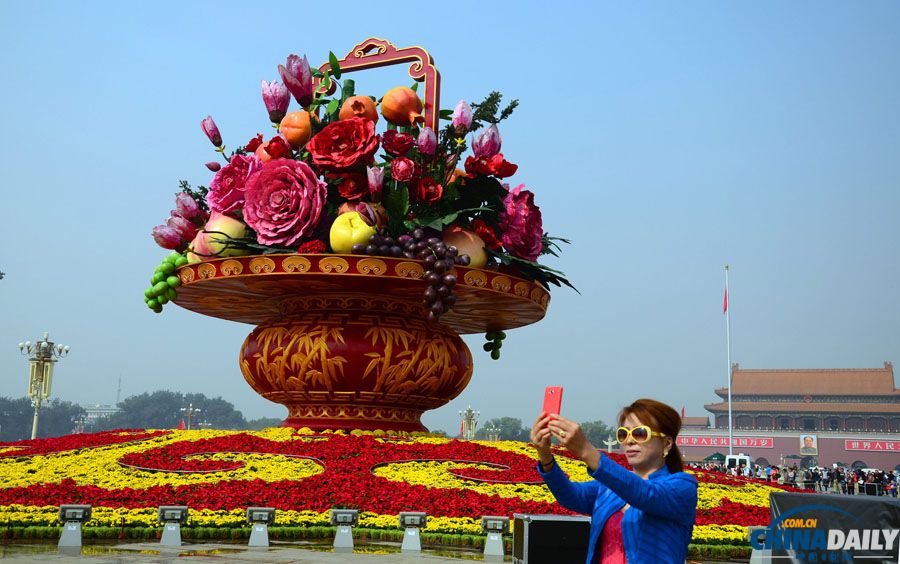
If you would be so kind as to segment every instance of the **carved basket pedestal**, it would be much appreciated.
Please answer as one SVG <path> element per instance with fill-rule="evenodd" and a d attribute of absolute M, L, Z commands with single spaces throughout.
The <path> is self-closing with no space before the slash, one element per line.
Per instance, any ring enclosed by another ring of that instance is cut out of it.
<path fill-rule="evenodd" d="M 438 408 L 457 396 L 468 385 L 473 369 L 471 352 L 458 335 L 516 328 L 542 319 L 549 301 L 548 291 L 536 284 L 495 271 L 457 267 L 456 306 L 436 324 L 426 322 L 421 304 L 423 267 L 418 261 L 341 255 L 267 255 L 217 259 L 183 267 L 177 272 L 183 282 L 175 303 L 198 313 L 256 325 L 241 347 L 240 368 L 247 382 L 263 397 L 286 406 L 290 412 L 283 425 L 316 429 L 369 429 L 424 431 L 420 418 L 424 410 Z"/>

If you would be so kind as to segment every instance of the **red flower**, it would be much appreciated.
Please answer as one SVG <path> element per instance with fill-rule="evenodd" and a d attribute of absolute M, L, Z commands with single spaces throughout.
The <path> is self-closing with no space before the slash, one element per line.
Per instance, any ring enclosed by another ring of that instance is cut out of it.
<path fill-rule="evenodd" d="M 406 157 L 399 157 L 391 161 L 390 170 L 391 168 L 391 177 L 398 182 L 408 182 L 415 176 L 416 170 L 415 163 L 410 159 Z"/>
<path fill-rule="evenodd" d="M 401 133 L 395 130 L 387 130 L 382 137 L 382 145 L 386 152 L 394 157 L 406 154 L 412 148 L 415 143 L 413 136 L 407 133 Z"/>
<path fill-rule="evenodd" d="M 315 254 L 321 254 L 325 252 L 327 248 L 326 244 L 320 240 L 315 239 L 304 242 L 300 245 L 297 250 L 298 253 Z"/>
<path fill-rule="evenodd" d="M 291 246 L 310 236 L 318 224 L 327 199 L 327 185 L 318 179 L 313 171 L 306 163 L 289 159 L 274 159 L 267 163 L 247 180 L 243 210 L 245 222 L 256 231 L 258 240 L 261 244 Z"/>
<path fill-rule="evenodd" d="M 263 143 L 263 138 L 262 134 L 257 134 L 257 136 L 251 139 L 248 143 L 244 148 L 245 152 L 251 153 L 255 152 L 258 147 Z"/>
<path fill-rule="evenodd" d="M 323 170 L 334 171 L 346 170 L 358 166 L 370 164 L 379 144 L 379 140 L 374 131 L 374 123 L 368 119 L 357 117 L 330 123 L 318 133 L 310 139 L 306 147 L 312 155 L 313 164 Z"/>
<path fill-rule="evenodd" d="M 287 141 L 281 136 L 274 136 L 266 145 L 265 150 L 273 159 L 277 159 L 289 156 L 291 151 L 291 147 Z"/>
<path fill-rule="evenodd" d="M 537 259 L 542 250 L 542 217 L 540 209 L 534 204 L 534 194 L 527 190 L 522 190 L 524 183 L 509 192 L 503 201 L 504 209 L 500 215 L 499 227 L 502 233 L 501 238 L 503 245 L 510 254 L 526 260 L 533 261 Z"/>
<path fill-rule="evenodd" d="M 369 189 L 367 177 L 362 174 L 352 172 L 347 173 L 339 173 L 325 175 L 330 180 L 338 180 L 337 188 L 341 196 L 349 200 L 357 200 L 368 194 Z"/>
<path fill-rule="evenodd" d="M 492 175 L 498 178 L 505 178 L 513 175 L 517 170 L 518 166 L 505 160 L 502 153 L 498 153 L 490 157 L 485 157 L 477 158 L 473 156 L 468 156 L 464 164 L 466 172 L 469 177 L 473 177 L 477 175 L 482 175 L 487 176 Z"/>
<path fill-rule="evenodd" d="M 501 243 L 499 239 L 498 239 L 495 231 L 482 219 L 479 218 L 472 221 L 471 229 L 484 241 L 485 246 L 492 250 L 500 249 Z"/>
<path fill-rule="evenodd" d="M 442 186 L 436 182 L 433 178 L 427 176 L 418 180 L 415 185 L 415 190 L 413 195 L 413 199 L 421 203 L 432 204 L 440 200 L 442 195 Z"/>

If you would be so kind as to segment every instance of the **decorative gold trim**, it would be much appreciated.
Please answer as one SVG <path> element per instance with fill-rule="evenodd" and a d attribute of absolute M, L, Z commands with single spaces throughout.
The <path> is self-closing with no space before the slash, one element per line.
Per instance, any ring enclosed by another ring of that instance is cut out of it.
<path fill-rule="evenodd" d="M 306 257 L 300 256 L 287 256 L 282 262 L 282 268 L 287 272 L 309 272 L 311 267 L 311 262 Z"/>
<path fill-rule="evenodd" d="M 323 272 L 329 273 L 333 271 L 336 273 L 343 273 L 347 271 L 349 267 L 349 263 L 343 258 L 334 256 L 320 258 L 319 267 Z"/>
<path fill-rule="evenodd" d="M 511 279 L 505 276 L 498 276 L 493 279 L 491 283 L 491 287 L 495 290 L 500 291 L 506 293 L 510 291 L 511 285 Z"/>
<path fill-rule="evenodd" d="M 223 276 L 229 276 L 240 275 L 244 269 L 240 261 L 234 260 L 226 260 L 221 264 L 220 269 Z"/>
<path fill-rule="evenodd" d="M 516 295 L 527 298 L 529 294 L 529 289 L 530 285 L 526 282 L 517 282 L 514 287 L 514 291 Z"/>
<path fill-rule="evenodd" d="M 387 270 L 387 264 L 381 260 L 373 258 L 365 258 L 358 261 L 356 267 L 357 271 L 363 274 L 380 275 L 384 274 Z"/>
<path fill-rule="evenodd" d="M 276 264 L 274 260 L 266 257 L 259 257 L 251 260 L 250 263 L 250 270 L 254 273 L 258 274 L 263 273 L 270 273 L 275 270 Z"/>
<path fill-rule="evenodd" d="M 395 267 L 395 272 L 398 276 L 418 279 L 424 277 L 424 269 L 420 264 L 413 262 L 400 262 Z"/>
<path fill-rule="evenodd" d="M 472 270 L 468 272 L 464 275 L 464 282 L 469 285 L 480 287 L 485 287 L 488 279 L 486 274 L 482 272 Z"/>
<path fill-rule="evenodd" d="M 206 279 L 215 277 L 216 273 L 216 267 L 211 263 L 202 263 L 197 267 L 198 273 L 200 279 Z"/>
<path fill-rule="evenodd" d="M 187 284 L 193 282 L 195 278 L 195 274 L 192 267 L 187 266 L 182 268 L 179 272 L 179 274 L 182 284 Z"/>

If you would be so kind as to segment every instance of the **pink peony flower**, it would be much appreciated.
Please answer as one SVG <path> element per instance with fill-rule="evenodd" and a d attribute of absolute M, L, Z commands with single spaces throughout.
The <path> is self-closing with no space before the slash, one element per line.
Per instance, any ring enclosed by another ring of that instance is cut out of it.
<path fill-rule="evenodd" d="M 246 223 L 256 231 L 258 242 L 267 245 L 293 246 L 313 233 L 322 215 L 327 195 L 327 184 L 317 178 L 315 173 L 306 163 L 289 159 L 273 159 L 247 179 L 243 212 Z"/>
<path fill-rule="evenodd" d="M 499 153 L 501 149 L 502 140 L 496 124 L 493 124 L 480 134 L 473 143 L 473 151 L 476 158 L 490 158 Z"/>
<path fill-rule="evenodd" d="M 270 83 L 264 80 L 261 82 L 262 95 L 270 120 L 274 123 L 278 123 L 285 117 L 290 101 L 290 94 L 286 86 L 274 80 Z"/>
<path fill-rule="evenodd" d="M 262 167 L 262 161 L 253 153 L 252 155 L 234 155 L 229 163 L 216 173 L 210 185 L 210 189 L 207 195 L 207 202 L 211 210 L 222 213 L 231 213 L 243 207 L 245 197 L 244 193 L 247 180 L 251 175 Z"/>
<path fill-rule="evenodd" d="M 534 193 L 523 189 L 524 183 L 509 192 L 503 201 L 504 209 L 500 214 L 499 223 L 502 244 L 510 254 L 529 261 L 535 261 L 541 253 L 543 232 L 541 211 L 534 203 Z"/>
<path fill-rule="evenodd" d="M 438 141 L 435 132 L 430 127 L 426 127 L 421 130 L 417 140 L 417 147 L 420 152 L 426 155 L 434 155 Z"/>
<path fill-rule="evenodd" d="M 406 157 L 399 157 L 392 160 L 390 166 L 391 176 L 395 181 L 402 182 L 408 182 L 415 176 L 416 168 L 415 162 Z"/>

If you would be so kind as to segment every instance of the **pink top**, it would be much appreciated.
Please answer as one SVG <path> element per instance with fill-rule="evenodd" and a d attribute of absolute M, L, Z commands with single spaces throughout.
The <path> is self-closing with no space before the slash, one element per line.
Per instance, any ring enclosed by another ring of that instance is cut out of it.
<path fill-rule="evenodd" d="M 602 531 L 599 543 L 599 553 L 598 564 L 627 564 L 624 548 L 621 525 L 623 517 L 623 511 L 616 511 L 606 522 Z"/>

